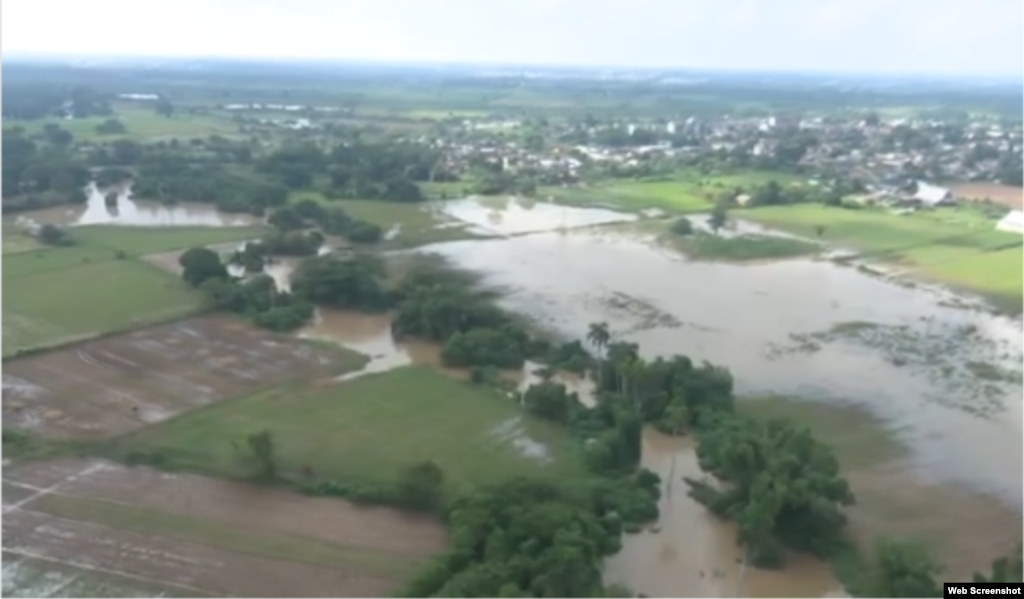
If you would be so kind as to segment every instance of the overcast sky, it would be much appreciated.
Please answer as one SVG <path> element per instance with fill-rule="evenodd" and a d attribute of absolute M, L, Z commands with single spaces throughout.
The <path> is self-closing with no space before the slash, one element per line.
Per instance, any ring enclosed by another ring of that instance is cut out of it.
<path fill-rule="evenodd" d="M 1024 69 L 1024 2 L 1020 0 L 2 0 L 2 45 L 4 53 L 31 53 L 368 59 L 390 61 L 668 67 L 755 70 L 999 75 L 1021 76 Z"/>

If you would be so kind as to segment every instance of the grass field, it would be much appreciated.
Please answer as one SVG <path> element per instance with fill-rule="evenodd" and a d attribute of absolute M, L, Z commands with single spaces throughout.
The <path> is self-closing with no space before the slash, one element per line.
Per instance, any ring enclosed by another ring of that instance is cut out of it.
<path fill-rule="evenodd" d="M 246 435 L 265 429 L 273 434 L 281 473 L 295 478 L 306 464 L 320 477 L 346 480 L 388 482 L 402 468 L 417 461 L 431 458 L 445 471 L 446 481 L 455 487 L 503 479 L 520 473 L 564 477 L 583 472 L 572 448 L 559 427 L 527 417 L 516 403 L 495 391 L 453 379 L 429 367 L 407 367 L 334 385 L 288 387 L 265 392 L 183 415 L 161 425 L 124 439 L 120 451 L 161 451 L 177 467 L 224 476 L 244 475 L 239 454 L 230 441 L 244 445 Z"/>
<path fill-rule="evenodd" d="M 1020 235 L 995 230 L 993 221 L 972 210 L 962 209 L 943 209 L 900 216 L 880 210 L 852 210 L 828 207 L 816 204 L 803 204 L 794 206 L 770 207 L 734 212 L 738 217 L 806 236 L 816 236 L 816 227 L 824 226 L 823 241 L 861 251 L 865 257 L 902 263 L 930 279 L 983 294 L 1001 306 L 1020 308 L 1024 283 L 1024 255 L 1021 250 L 1022 239 Z"/>
<path fill-rule="evenodd" d="M 4 225 L 2 233 L 2 254 L 12 254 L 29 251 L 41 247 L 39 243 L 31 236 L 17 227 Z"/>
<path fill-rule="evenodd" d="M 295 202 L 304 199 L 312 199 L 322 203 L 326 206 L 340 208 L 353 217 L 378 225 L 392 235 L 382 243 L 386 248 L 407 248 L 438 242 L 472 238 L 472 234 L 468 233 L 463 226 L 452 226 L 448 219 L 431 209 L 430 203 L 402 203 L 377 200 L 327 200 L 321 194 L 313 192 L 298 192 L 292 194 L 291 201 Z"/>
<path fill-rule="evenodd" d="M 701 232 L 686 236 L 682 236 L 669 232 L 662 237 L 670 245 L 695 260 L 716 260 L 738 262 L 792 258 L 812 254 L 820 250 L 820 246 L 813 243 L 797 239 L 762 235 L 748 235 L 728 237 Z"/>
<path fill-rule="evenodd" d="M 254 228 L 146 228 L 90 226 L 72 229 L 72 234 L 78 243 L 74 246 L 42 248 L 3 254 L 4 303 L 3 355 L 8 356 L 21 349 L 51 344 L 189 314 L 200 308 L 202 296 L 178 279 L 136 258 L 149 254 L 196 246 L 257 237 L 266 229 Z"/>
<path fill-rule="evenodd" d="M 157 114 L 150 108 L 135 106 L 123 106 L 115 105 L 115 115 L 108 117 L 92 117 L 72 120 L 58 119 L 31 121 L 5 120 L 4 126 L 22 126 L 28 134 L 41 132 L 46 123 L 58 124 L 73 135 L 77 141 L 97 141 L 130 138 L 138 139 L 172 137 L 188 138 L 215 135 L 231 135 L 237 132 L 236 126 L 227 120 L 206 116 L 183 114 L 176 114 L 169 118 Z M 102 135 L 96 132 L 96 127 L 110 118 L 119 119 L 127 129 L 127 133 L 122 135 Z"/>
<path fill-rule="evenodd" d="M 13 276 L 4 269 L 3 336 L 3 354 L 7 356 L 21 349 L 49 345 L 72 339 L 128 328 L 133 325 L 165 319 L 194 312 L 201 306 L 202 296 L 183 282 L 160 271 L 154 267 L 130 260 L 112 260 Z"/>
<path fill-rule="evenodd" d="M 164 252 L 179 249 L 260 238 L 271 230 L 267 227 L 135 227 L 94 225 L 74 228 L 71 233 L 81 244 L 96 247 L 104 247 L 133 256 Z"/>
<path fill-rule="evenodd" d="M 756 171 L 746 171 L 723 174 L 706 174 L 690 171 L 682 171 L 669 178 L 657 180 L 614 180 L 602 182 L 587 188 L 543 188 L 540 195 L 551 195 L 563 202 L 575 204 L 609 204 L 623 209 L 636 210 L 658 208 L 679 213 L 701 212 L 710 210 L 717 195 L 724 191 L 737 188 L 748 188 L 774 180 L 782 184 L 796 183 L 799 179 L 787 173 Z"/>

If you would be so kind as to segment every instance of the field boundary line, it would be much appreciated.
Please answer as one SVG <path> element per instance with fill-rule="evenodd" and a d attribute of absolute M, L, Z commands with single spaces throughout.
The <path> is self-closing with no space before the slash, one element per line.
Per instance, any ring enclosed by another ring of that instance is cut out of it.
<path fill-rule="evenodd" d="M 202 596 L 210 596 L 214 594 L 211 590 L 180 583 L 155 579 L 135 574 L 86 564 L 74 561 L 57 559 L 30 551 L 1 546 L 2 551 L 28 559 L 32 559 L 72 567 L 91 572 L 95 572 L 140 581 L 144 583 L 161 587 L 171 587 L 189 591 L 193 593 L 197 592 Z"/>
<path fill-rule="evenodd" d="M 107 465 L 102 463 L 95 463 L 85 467 L 81 470 L 68 476 L 62 480 L 49 487 L 41 488 L 28 496 L 11 504 L 4 505 L 2 509 L 2 514 L 6 514 L 12 511 L 19 509 L 23 506 L 43 496 L 50 494 L 61 486 L 107 468 Z"/>
<path fill-rule="evenodd" d="M 195 309 L 184 312 L 179 312 L 174 309 L 175 313 L 132 323 L 125 327 L 99 332 L 69 337 L 57 341 L 51 344 L 31 346 L 17 350 L 13 353 L 2 357 L 0 364 L 15 360 L 53 351 L 70 349 L 82 344 L 158 326 L 169 324 L 212 313 L 216 310 L 212 308 L 199 306 Z M 173 310 L 165 310 L 164 315 Z"/>

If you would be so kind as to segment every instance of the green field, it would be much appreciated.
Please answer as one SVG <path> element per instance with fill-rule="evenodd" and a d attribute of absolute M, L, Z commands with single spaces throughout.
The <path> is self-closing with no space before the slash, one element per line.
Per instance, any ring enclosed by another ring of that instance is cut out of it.
<path fill-rule="evenodd" d="M 12 254 L 29 251 L 39 248 L 40 244 L 29 234 L 17 227 L 13 226 L 9 226 L 5 224 L 2 233 L 2 254 Z"/>
<path fill-rule="evenodd" d="M 132 105 L 115 107 L 115 115 L 107 117 L 91 117 L 80 119 L 54 119 L 30 121 L 5 120 L 4 127 L 21 126 L 29 133 L 39 133 L 47 123 L 53 123 L 70 132 L 77 141 L 99 141 L 129 138 L 135 139 L 208 137 L 215 134 L 225 136 L 237 134 L 237 127 L 228 120 L 207 116 L 178 113 L 169 118 L 160 115 L 150 108 Z M 113 117 L 121 121 L 127 129 L 127 133 L 122 135 L 100 135 L 96 130 L 96 126 Z"/>
<path fill-rule="evenodd" d="M 528 417 L 514 401 L 491 389 L 451 378 L 430 368 L 413 366 L 333 385 L 285 387 L 226 402 L 183 415 L 123 440 L 120 452 L 161 452 L 173 466 L 223 476 L 244 476 L 247 466 L 232 441 L 244 448 L 246 435 L 266 429 L 273 434 L 279 469 L 284 476 L 297 476 L 305 464 L 311 467 L 317 476 L 347 481 L 390 482 L 400 469 L 423 459 L 433 460 L 445 471 L 446 479 L 454 488 L 500 480 L 519 474 L 545 475 L 562 478 L 582 474 L 582 466 L 563 431 L 555 425 Z M 535 442 L 545 445 L 548 459 L 528 455 L 518 444 L 536 447 Z"/>
<path fill-rule="evenodd" d="M 641 180 L 621 179 L 601 182 L 585 188 L 543 188 L 539 193 L 544 196 L 551 195 L 561 202 L 580 205 L 593 204 L 606 204 L 629 210 L 638 210 L 658 208 L 678 213 L 704 212 L 710 210 L 717 195 L 723 192 L 737 188 L 748 188 L 774 180 L 782 184 L 791 184 L 799 181 L 795 176 L 784 173 L 757 171 L 746 171 L 723 174 L 703 174 L 691 171 L 682 171 L 669 178 L 657 180 Z"/>
<path fill-rule="evenodd" d="M 684 236 L 668 232 L 662 238 L 671 246 L 695 260 L 745 262 L 760 260 L 775 260 L 810 255 L 822 249 L 816 244 L 798 239 L 760 235 L 749 235 L 729 237 L 702 232 Z"/>
<path fill-rule="evenodd" d="M 407 248 L 440 242 L 471 238 L 474 236 L 460 226 L 443 226 L 447 221 L 444 217 L 435 213 L 428 203 L 403 203 L 380 200 L 327 200 L 321 194 L 314 192 L 296 192 L 291 195 L 292 203 L 308 198 L 322 203 L 326 206 L 341 208 L 352 217 L 378 225 L 387 232 L 392 231 L 392 235 L 382 243 L 385 248 Z"/>
<path fill-rule="evenodd" d="M 949 208 L 903 215 L 872 209 L 851 210 L 814 204 L 803 204 L 791 206 L 769 207 L 734 212 L 735 216 L 801 235 L 814 237 L 818 226 L 825 227 L 821 238 L 824 242 L 853 249 L 863 253 L 865 257 L 902 263 L 930 279 L 983 294 L 1005 308 L 1021 309 L 1024 265 L 1021 235 L 994 230 L 995 221 L 971 210 Z"/>
<path fill-rule="evenodd" d="M 258 237 L 265 229 L 255 228 L 146 228 L 91 226 L 71 229 L 77 245 L 62 247 L 50 247 L 3 255 L 4 302 L 3 307 L 3 355 L 7 356 L 26 348 L 51 345 L 83 337 L 126 329 L 193 313 L 201 307 L 202 296 L 179 279 L 135 258 L 145 255 L 189 247 Z"/>
<path fill-rule="evenodd" d="M 94 225 L 74 228 L 71 234 L 83 245 L 108 248 L 133 256 L 165 252 L 179 249 L 238 241 L 238 242 L 260 238 L 271 230 L 267 227 L 135 227 Z"/>
<path fill-rule="evenodd" d="M 151 266 L 130 260 L 109 260 L 19 275 L 9 275 L 5 264 L 3 280 L 3 354 L 7 356 L 21 349 L 50 345 L 188 314 L 197 310 L 202 303 L 202 296 L 182 281 Z"/>

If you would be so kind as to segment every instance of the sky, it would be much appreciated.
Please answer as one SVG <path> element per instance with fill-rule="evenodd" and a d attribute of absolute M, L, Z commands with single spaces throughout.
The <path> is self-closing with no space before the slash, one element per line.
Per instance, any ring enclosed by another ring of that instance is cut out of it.
<path fill-rule="evenodd" d="M 294 58 L 569 66 L 682 68 L 721 70 L 1003 76 L 1024 77 L 1024 0 L 2 0 L 2 54 L 26 54 Z"/>

